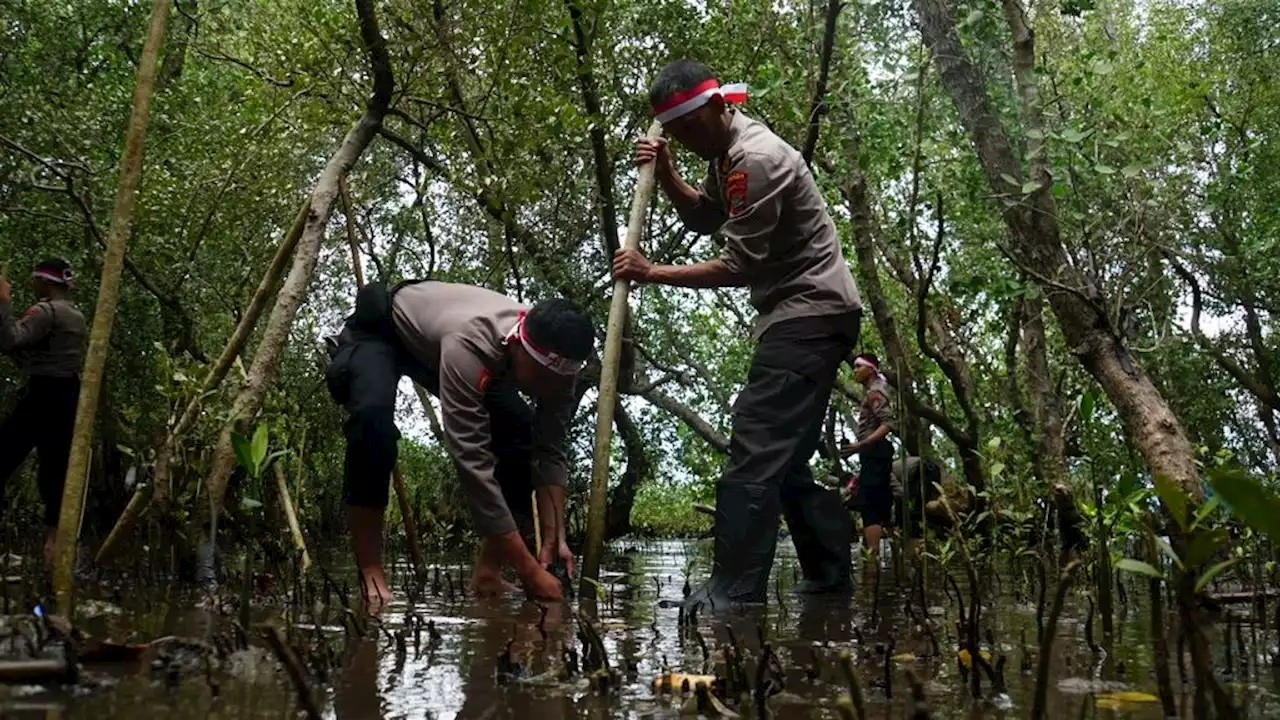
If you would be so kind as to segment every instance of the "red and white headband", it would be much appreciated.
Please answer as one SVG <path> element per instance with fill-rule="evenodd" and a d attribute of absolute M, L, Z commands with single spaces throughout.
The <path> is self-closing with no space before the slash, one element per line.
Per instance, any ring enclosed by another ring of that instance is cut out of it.
<path fill-rule="evenodd" d="M 560 375 L 571 376 L 577 375 L 585 366 L 585 362 L 571 359 L 540 347 L 530 339 L 525 323 L 526 312 L 520 311 L 516 324 L 508 334 L 506 340 L 519 340 L 528 353 L 532 357 L 541 365 Z"/>
<path fill-rule="evenodd" d="M 33 277 L 58 284 L 69 285 L 73 279 L 73 275 L 72 270 L 68 269 L 60 273 L 47 269 L 41 268 L 33 271 Z"/>
<path fill-rule="evenodd" d="M 716 79 L 712 78 L 705 81 L 688 90 L 674 93 L 653 108 L 655 119 L 663 124 L 694 111 L 708 103 L 711 97 L 718 95 L 727 102 L 740 104 L 746 101 L 748 96 L 748 86 L 744 83 L 731 84 L 721 87 Z"/>
<path fill-rule="evenodd" d="M 880 379 L 885 379 L 885 377 L 880 371 L 878 364 L 861 356 L 857 356 L 854 361 L 853 364 L 855 368 L 861 366 L 867 367 L 873 370 Z"/>

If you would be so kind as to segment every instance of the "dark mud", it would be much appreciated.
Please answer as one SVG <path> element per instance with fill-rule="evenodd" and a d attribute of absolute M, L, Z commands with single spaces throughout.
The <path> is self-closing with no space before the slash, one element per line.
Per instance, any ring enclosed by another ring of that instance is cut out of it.
<path fill-rule="evenodd" d="M 877 587 L 874 568 L 862 561 L 859 590 L 851 601 L 803 602 L 788 593 L 797 572 L 789 543 L 781 544 L 775 575 L 777 596 L 767 608 L 721 616 L 700 615 L 695 630 L 681 627 L 678 608 L 689 566 L 707 567 L 705 543 L 667 542 L 619 546 L 610 558 L 594 629 L 603 643 L 615 680 L 587 679 L 575 603 L 547 608 L 516 598 L 481 601 L 462 595 L 466 567 L 445 565 L 415 604 L 403 594 L 368 627 L 341 610 L 333 590 L 325 607 L 318 592 L 308 595 L 310 609 L 287 602 L 288 587 L 257 594 L 247 615 L 238 607 L 239 593 L 228 590 L 220 602 L 194 608 L 197 599 L 172 589 L 87 587 L 75 622 L 86 635 L 123 644 L 156 642 L 125 663 L 85 663 L 76 686 L 0 685 L 0 718 L 100 718 L 104 719 L 275 718 L 303 716 L 299 694 L 261 636 L 263 622 L 283 627 L 299 656 L 321 716 L 343 720 L 389 718 L 547 719 L 676 717 L 695 708 L 676 686 L 674 693 L 655 692 L 653 681 L 665 672 L 725 672 L 725 650 L 736 642 L 742 662 L 739 675 L 751 689 L 768 683 L 769 693 L 744 696 L 742 685 L 728 689 L 727 706 L 747 717 L 760 717 L 760 696 L 768 716 L 780 719 L 838 717 L 837 700 L 849 691 L 838 661 L 841 650 L 852 654 L 868 718 L 905 718 L 917 710 L 908 676 L 917 678 L 930 718 L 1029 717 L 1035 690 L 1038 591 L 1033 573 L 1013 568 L 982 572 L 984 657 L 991 668 L 981 675 L 980 698 L 975 699 L 957 638 L 955 590 L 970 595 L 962 580 L 949 592 L 939 570 L 931 571 L 926 592 L 886 560 Z M 1090 622 L 1087 585 L 1069 594 L 1051 661 L 1047 703 L 1049 718 L 1161 718 L 1151 659 L 1148 606 L 1134 581 L 1117 608 L 1115 639 L 1102 638 L 1099 621 Z M 1215 664 L 1247 717 L 1280 716 L 1271 657 L 1274 641 L 1258 625 L 1233 621 L 1227 643 L 1222 622 L 1212 629 Z M 1191 705 L 1175 659 L 1171 672 L 1180 707 Z M 762 635 L 775 657 L 759 671 Z M 1250 605 L 1227 609 L 1248 616 Z"/>

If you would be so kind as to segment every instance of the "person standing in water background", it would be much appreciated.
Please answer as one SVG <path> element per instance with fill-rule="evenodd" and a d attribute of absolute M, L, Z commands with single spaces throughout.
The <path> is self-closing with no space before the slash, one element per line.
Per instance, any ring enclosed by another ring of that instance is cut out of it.
<path fill-rule="evenodd" d="M 894 449 L 888 436 L 897 429 L 897 420 L 892 403 L 886 378 L 881 372 L 878 358 L 869 352 L 856 356 L 852 362 L 855 380 L 865 387 L 865 394 L 860 407 L 855 442 L 841 449 L 841 456 L 860 455 L 857 507 L 863 522 L 865 546 L 874 555 L 878 557 L 884 525 L 893 523 L 894 500 L 892 488 L 892 465 Z"/>
<path fill-rule="evenodd" d="M 9 481 L 34 448 L 38 458 L 37 484 L 44 508 L 44 523 L 47 529 L 44 551 L 46 563 L 51 561 L 76 414 L 87 332 L 85 318 L 72 301 L 73 273 L 70 264 L 59 258 L 49 258 L 35 266 L 32 276 L 32 289 L 38 300 L 16 319 L 12 312 L 12 288 L 6 274 L 0 277 L 0 351 L 14 359 L 25 378 L 16 406 L 0 424 L 0 502 Z"/>

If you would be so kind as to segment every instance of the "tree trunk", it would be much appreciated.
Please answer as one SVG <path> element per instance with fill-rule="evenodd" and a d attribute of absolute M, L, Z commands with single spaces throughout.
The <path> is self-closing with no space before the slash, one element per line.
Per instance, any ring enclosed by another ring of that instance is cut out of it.
<path fill-rule="evenodd" d="M 424 388 L 414 382 L 414 389 L 422 405 L 433 435 L 438 443 L 443 447 L 448 447 L 441 422 L 431 401 L 429 392 Z"/>
<path fill-rule="evenodd" d="M 1065 456 L 1065 443 L 1060 398 L 1050 387 L 1042 298 L 1036 297 L 1024 301 L 1025 314 L 1022 329 L 1022 344 L 1026 357 L 1027 383 L 1034 409 L 1035 462 L 1039 465 L 1041 479 L 1051 487 L 1059 485 L 1065 486 L 1068 478 Z"/>
<path fill-rule="evenodd" d="M 90 333 L 56 538 L 54 577 L 56 605 L 60 613 L 70 617 L 72 613 L 73 566 L 77 553 L 78 535 L 97 407 L 109 343 L 119 298 L 119 289 L 127 239 L 130 233 L 142 166 L 142 153 L 159 50 L 162 43 L 170 4 L 169 0 L 155 0 L 139 66 L 117 189 L 115 206 L 109 231 L 95 312 Z"/>
<path fill-rule="evenodd" d="M 576 59 L 576 75 L 583 104 L 590 122 L 589 130 L 597 192 L 597 201 L 603 250 L 606 254 L 606 263 L 610 262 L 614 253 L 618 250 L 617 216 L 614 204 L 613 179 L 613 167 L 608 153 L 605 132 L 606 122 L 602 111 L 591 59 L 591 41 L 584 26 L 583 12 L 575 0 L 564 0 L 570 16 L 573 33 L 573 43 Z M 593 25 L 598 28 L 599 19 L 598 15 Z"/>
<path fill-rule="evenodd" d="M 170 26 L 167 46 L 157 76 L 156 87 L 163 91 L 173 82 L 180 78 L 184 68 L 187 50 L 197 25 L 192 18 L 197 9 L 198 0 L 175 0 L 175 5 L 179 10 L 177 21 Z"/>
<path fill-rule="evenodd" d="M 1067 345 L 1090 374 L 1100 383 L 1133 441 L 1141 451 L 1152 472 L 1170 478 L 1197 500 L 1204 498 L 1191 445 L 1177 418 L 1149 377 L 1140 368 L 1110 324 L 1099 288 L 1071 264 L 1061 239 L 1057 212 L 1050 186 L 1032 174 L 1039 186 L 1016 201 L 1009 196 L 1021 196 L 1025 174 L 988 96 L 984 81 L 960 42 L 948 0 L 914 0 L 923 37 L 931 49 L 941 79 L 959 113 L 960 120 L 971 135 L 982 168 L 995 195 L 1009 200 L 1001 210 L 1013 241 L 1009 256 L 1040 284 L 1061 327 Z M 1025 118 L 1038 118 L 1039 106 L 1034 101 L 1034 45 L 1021 8 L 1012 0 L 1006 0 L 1006 14 L 1014 31 L 1015 67 Z M 1002 176 L 1015 180 L 1012 186 Z"/>
<path fill-rule="evenodd" d="M 819 60 L 819 71 L 807 119 L 808 123 L 805 139 L 801 149 L 802 156 L 806 163 L 810 164 L 817 147 L 820 131 L 821 117 L 827 110 L 825 100 L 828 84 L 829 73 L 838 25 L 838 17 L 845 4 L 843 0 L 829 0 L 824 23 L 824 32 Z"/>
<path fill-rule="evenodd" d="M 851 176 L 842 189 L 850 211 L 854 248 L 859 270 L 860 286 L 871 308 L 874 322 L 895 374 L 895 383 L 902 393 L 906 407 L 898 408 L 902 414 L 902 442 L 908 452 L 916 456 L 921 452 L 920 439 L 924 437 L 923 423 L 915 410 L 917 403 L 914 378 L 917 370 L 899 331 L 880 279 L 875 256 L 874 237 L 880 230 L 869 199 L 865 174 L 858 168 L 856 147 L 850 159 Z"/>
<path fill-rule="evenodd" d="M 207 483 L 208 489 L 210 521 L 214 520 L 223 500 L 235 461 L 230 434 L 245 424 L 259 411 L 268 388 L 274 379 L 293 320 L 307 294 L 324 236 L 339 190 L 339 179 L 349 171 L 376 135 L 389 104 L 394 85 L 389 56 L 378 25 L 372 0 L 355 0 L 362 38 L 370 57 L 374 81 L 373 92 L 364 113 L 347 134 L 337 152 L 330 158 L 313 191 L 306 221 L 290 271 L 278 295 L 254 358 L 245 384 L 234 401 L 230 417 L 223 429 L 212 461 Z"/>
<path fill-rule="evenodd" d="M 622 439 L 627 460 L 627 466 L 615 487 L 610 492 L 609 496 L 606 538 L 611 539 L 623 536 L 631 532 L 631 513 L 639 487 L 648 477 L 651 471 L 651 465 L 642 436 L 620 401 L 615 410 L 615 424 L 618 432 Z"/>

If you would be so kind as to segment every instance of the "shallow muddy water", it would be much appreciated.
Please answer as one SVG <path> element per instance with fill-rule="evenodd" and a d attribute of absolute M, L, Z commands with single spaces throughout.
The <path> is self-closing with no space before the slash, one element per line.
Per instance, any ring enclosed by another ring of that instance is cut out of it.
<path fill-rule="evenodd" d="M 679 627 L 678 602 L 690 560 L 696 559 L 695 584 L 708 566 L 706 542 L 620 543 L 606 562 L 607 576 L 596 629 L 621 680 L 605 695 L 579 676 L 562 682 L 555 678 L 569 647 L 582 651 L 572 613 L 578 603 L 543 608 L 521 599 L 477 600 L 449 592 L 447 584 L 413 604 L 399 596 L 362 639 L 348 640 L 340 610 L 286 611 L 284 588 L 255 600 L 249 632 L 253 649 L 235 651 L 215 666 L 186 656 L 171 640 L 132 663 L 87 667 L 75 690 L 0 685 L 0 718 L 188 719 L 301 717 L 297 692 L 257 634 L 257 623 L 293 624 L 296 647 L 327 648 L 328 662 L 303 664 L 332 669 L 314 683 L 322 717 L 344 720 L 391 718 L 529 719 L 678 717 L 684 700 L 654 691 L 651 681 L 666 670 L 699 674 L 729 641 L 728 626 L 742 646 L 753 678 L 761 634 L 776 650 L 783 688 L 767 702 L 772 718 L 838 718 L 834 703 L 847 689 L 836 658 L 842 649 L 853 653 L 869 719 L 912 717 L 908 671 L 920 679 L 933 718 L 1029 717 L 1035 688 L 1036 593 L 1020 584 L 1013 570 L 984 574 L 983 626 L 992 633 L 991 665 L 1003 658 L 1007 694 L 998 695 L 984 675 L 981 700 L 974 701 L 961 675 L 955 628 L 958 607 L 943 589 L 940 572 L 931 572 L 925 606 L 941 652 L 935 659 L 929 635 L 917 622 L 923 614 L 920 602 L 907 603 L 909 581 L 899 579 L 886 559 L 877 590 L 868 561 L 855 571 L 860 585 L 851 601 L 801 601 L 787 592 L 796 577 L 791 543 L 782 541 L 774 574 L 779 596 L 764 609 L 697 618 L 699 637 Z M 1083 591 L 1070 594 L 1055 642 L 1047 700 L 1049 718 L 1160 718 L 1160 706 L 1137 694 L 1109 700 L 1105 692 L 1154 693 L 1148 612 L 1133 583 L 1124 604 L 1117 602 L 1116 635 L 1108 655 L 1091 651 L 1086 635 L 1088 603 Z M 224 646 L 236 637 L 237 593 L 229 590 L 216 610 L 197 609 L 191 598 L 158 590 L 89 587 L 83 593 L 106 598 L 83 600 L 77 625 L 95 637 L 138 643 L 169 635 Z M 1215 664 L 1248 717 L 1280 717 L 1268 642 L 1257 627 L 1242 624 L 1229 660 L 1218 631 L 1214 630 Z M 443 566 L 441 576 L 455 585 L 468 576 L 464 566 Z M 747 717 L 760 716 L 753 703 L 741 708 L 734 697 L 729 705 Z M 1176 661 L 1171 671 L 1176 693 L 1182 689 Z M 507 675 L 513 661 L 524 668 L 517 679 Z M 1101 622 L 1094 622 L 1093 636 L 1102 643 Z"/>

